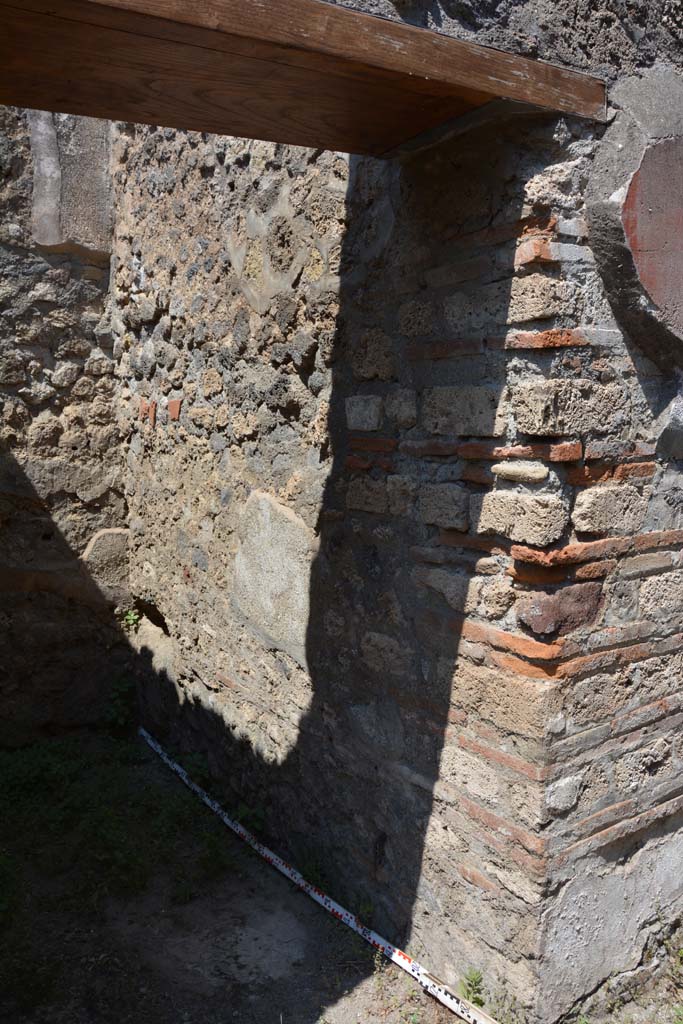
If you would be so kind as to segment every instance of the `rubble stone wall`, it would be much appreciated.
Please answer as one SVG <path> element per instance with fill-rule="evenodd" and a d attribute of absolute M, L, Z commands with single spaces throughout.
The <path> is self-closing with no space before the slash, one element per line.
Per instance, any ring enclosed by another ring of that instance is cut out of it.
<path fill-rule="evenodd" d="M 67 728 L 96 718 L 125 655 L 112 609 L 124 597 L 127 574 L 127 531 L 120 436 L 116 423 L 115 372 L 107 311 L 112 220 L 109 183 L 109 126 L 103 122 L 0 108 L 0 289 L 0 427 L 2 552 L 0 556 L 0 742 L 23 743 L 42 729 Z"/>
<path fill-rule="evenodd" d="M 516 1002 L 538 1020 L 553 1021 L 615 972 L 637 968 L 662 906 L 671 920 L 678 911 L 679 668 L 683 526 L 679 469 L 656 455 L 656 421 L 677 388 L 620 333 L 587 240 L 585 192 L 598 142 L 586 124 L 532 118 L 478 131 L 398 166 L 258 143 L 136 128 L 123 130 L 116 141 L 116 326 L 129 434 L 127 488 L 132 536 L 132 589 L 151 613 L 142 634 L 171 681 L 146 697 L 148 721 L 170 741 L 207 755 L 229 802 L 250 807 L 272 841 L 304 870 L 321 872 L 330 891 L 454 984 L 469 965 L 483 969 L 494 1015 Z"/>
<path fill-rule="evenodd" d="M 163 741 L 206 758 L 222 799 L 303 871 L 454 985 L 471 965 L 483 971 L 492 1016 L 550 1024 L 620 974 L 639 979 L 654 968 L 651 945 L 681 913 L 681 638 L 683 631 L 683 490 L 678 377 L 649 337 L 647 302 L 627 326 L 619 288 L 596 210 L 619 194 L 609 164 L 651 144 L 651 114 L 666 106 L 673 79 L 646 88 L 640 72 L 657 57 L 680 63 L 680 17 L 675 3 L 606 4 L 600 19 L 588 2 L 390 4 L 377 0 L 374 9 L 573 66 L 630 79 L 614 91 L 608 128 L 535 114 L 489 125 L 398 164 L 255 142 L 122 125 L 113 132 L 77 119 L 3 112 L 0 145 L 3 283 L 3 437 L 11 452 L 3 471 L 3 721 L 20 721 L 9 740 L 89 719 L 102 676 L 101 652 L 128 659 L 112 609 L 135 603 L 143 618 L 134 642 L 158 673 L 142 687 L 143 718 Z M 109 274 L 108 174 L 113 174 L 113 264 Z M 26 649 L 41 635 L 27 671 Z"/>

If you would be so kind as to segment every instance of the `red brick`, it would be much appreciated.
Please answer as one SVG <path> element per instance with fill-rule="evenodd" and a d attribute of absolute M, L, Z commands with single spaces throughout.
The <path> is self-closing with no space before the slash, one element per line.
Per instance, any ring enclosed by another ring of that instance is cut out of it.
<path fill-rule="evenodd" d="M 428 440 L 426 441 L 405 441 L 400 444 L 399 448 L 401 453 L 418 457 L 427 457 L 431 456 L 442 457 L 457 456 L 460 445 L 456 444 L 458 443 L 434 440 Z"/>
<path fill-rule="evenodd" d="M 622 462 L 632 458 L 648 458 L 655 454 L 656 448 L 654 444 L 630 441 L 623 442 L 605 441 L 586 442 L 585 457 L 587 461 L 600 460 L 615 462 Z"/>
<path fill-rule="evenodd" d="M 608 538 L 597 541 L 571 544 L 559 549 L 547 551 L 519 545 L 513 545 L 510 552 L 513 558 L 517 560 L 543 566 L 568 565 L 590 560 L 610 557 L 628 552 L 633 547 L 633 538 L 629 537 L 622 538 Z"/>
<path fill-rule="evenodd" d="M 139 410 L 138 414 L 140 420 L 144 420 L 147 416 L 149 411 L 149 402 L 144 398 L 140 398 L 139 403 Z"/>
<path fill-rule="evenodd" d="M 521 232 L 519 237 L 525 238 L 539 234 L 552 234 L 555 230 L 557 223 L 557 218 L 555 214 L 547 214 L 543 215 L 532 215 L 523 219 L 520 223 L 521 225 Z"/>
<path fill-rule="evenodd" d="M 656 470 L 656 463 L 637 462 L 615 465 L 601 461 L 596 461 L 589 465 L 572 467 L 566 471 L 565 480 L 570 484 L 576 486 L 586 486 L 600 482 L 605 482 L 610 480 L 619 481 L 635 479 L 640 480 L 651 480 Z"/>
<path fill-rule="evenodd" d="M 493 442 L 470 442 L 462 444 L 457 447 L 457 455 L 462 458 L 469 459 L 488 459 L 495 460 L 511 458 L 530 459 L 543 459 L 554 462 L 578 461 L 582 455 L 582 446 L 580 442 L 563 442 L 544 444 L 534 444 L 506 446 L 502 446 Z"/>
<path fill-rule="evenodd" d="M 501 842 L 492 833 L 488 832 L 480 835 L 481 842 L 505 855 L 514 863 L 529 875 L 539 879 L 546 879 L 550 862 L 548 856 L 537 856 L 517 847 L 512 847 L 507 843 Z"/>
<path fill-rule="evenodd" d="M 617 566 L 617 561 L 613 559 L 609 559 L 604 561 L 583 564 L 577 567 L 573 573 L 575 579 L 580 580 L 594 580 L 603 578 L 611 573 Z"/>
<path fill-rule="evenodd" d="M 355 471 L 366 471 L 376 467 L 380 468 L 386 471 L 391 470 L 392 466 L 391 460 L 383 458 L 365 458 L 355 455 L 348 455 L 345 460 L 345 468 Z"/>
<path fill-rule="evenodd" d="M 521 239 L 538 235 L 549 235 L 553 233 L 557 223 L 556 215 L 549 215 L 541 216 L 533 215 L 525 218 L 500 224 L 469 233 L 459 233 L 459 229 L 452 229 L 448 232 L 444 232 L 442 237 L 451 241 L 455 241 L 467 247 L 468 251 L 474 246 L 489 245 L 498 245 L 503 242 L 517 238 Z"/>
<path fill-rule="evenodd" d="M 613 735 L 619 735 L 625 732 L 629 732 L 643 727 L 679 711 L 682 697 L 678 694 L 660 698 L 653 702 L 628 711 L 621 715 L 614 717 L 611 722 L 611 731 Z"/>
<path fill-rule="evenodd" d="M 578 329 L 552 329 L 544 331 L 519 331 L 507 336 L 505 343 L 505 349 L 551 349 L 567 347 L 585 347 L 590 343 L 584 332 Z"/>
<path fill-rule="evenodd" d="M 683 807 L 683 796 L 678 796 L 638 815 L 623 820 L 603 830 L 572 844 L 554 858 L 554 862 L 560 865 L 575 853 L 586 853 L 617 841 L 635 833 L 640 833 L 657 821 L 667 818 L 680 811 Z"/>
<path fill-rule="evenodd" d="M 448 712 L 447 717 L 449 723 L 464 725 L 467 725 L 468 717 L 466 713 L 458 709 L 451 708 Z"/>
<path fill-rule="evenodd" d="M 553 664 L 541 665 L 533 664 L 515 656 L 497 651 L 492 651 L 489 658 L 490 662 L 497 667 L 512 674 L 526 678 L 552 680 L 557 674 L 558 666 Z"/>
<path fill-rule="evenodd" d="M 574 828 L 577 835 L 588 835 L 601 830 L 604 826 L 606 821 L 620 820 L 633 814 L 636 807 L 635 802 L 629 799 L 614 804 L 600 810 L 577 822 Z"/>
<path fill-rule="evenodd" d="M 469 817 L 479 821 L 487 827 L 502 836 L 509 842 L 518 844 L 525 848 L 529 853 L 542 854 L 546 852 L 546 842 L 542 837 L 534 835 L 526 830 L 475 803 L 461 793 L 459 800 L 459 809 Z"/>
<path fill-rule="evenodd" d="M 590 465 L 574 466 L 567 469 L 565 473 L 565 479 L 567 483 L 573 486 L 589 486 L 589 485 L 610 480 L 614 477 L 615 471 L 613 466 L 605 464 L 601 462 L 596 462 Z"/>
<path fill-rule="evenodd" d="M 350 447 L 355 450 L 382 452 L 390 452 L 395 450 L 398 446 L 398 441 L 392 438 L 372 437 L 368 437 L 356 435 L 351 435 L 349 439 Z"/>
<path fill-rule="evenodd" d="M 608 559 L 603 561 L 574 565 L 541 566 L 523 562 L 515 563 L 506 570 L 506 574 L 516 580 L 527 584 L 544 586 L 569 580 L 588 581 L 602 579 L 611 573 L 617 566 L 617 561 L 613 559 Z"/>
<path fill-rule="evenodd" d="M 374 464 L 372 459 L 364 458 L 360 456 L 350 455 L 345 458 L 345 468 L 355 471 L 366 471 L 372 468 Z"/>
<path fill-rule="evenodd" d="M 149 404 L 149 411 L 148 416 L 151 427 L 154 428 L 156 423 L 157 407 L 157 402 L 152 400 Z"/>
<path fill-rule="evenodd" d="M 423 360 L 440 360 L 460 357 L 461 356 L 479 354 L 484 351 L 484 339 L 462 338 L 433 343 L 413 343 L 406 350 L 407 358 L 412 361 Z"/>
<path fill-rule="evenodd" d="M 488 761 L 501 765 L 533 781 L 542 781 L 546 774 L 546 770 L 541 766 L 533 764 L 507 752 L 486 746 L 467 736 L 461 734 L 457 739 L 460 746 L 482 757 Z"/>
<path fill-rule="evenodd" d="M 550 653 L 546 656 L 518 642 L 526 638 L 518 638 L 516 634 L 503 634 L 513 641 L 506 643 L 489 641 L 492 648 L 487 658 L 491 664 L 520 676 L 528 678 L 571 678 L 624 666 L 653 657 L 657 657 L 680 650 L 683 639 L 683 634 L 672 635 L 658 640 L 651 640 L 626 646 L 615 646 L 627 639 L 628 631 L 624 635 L 618 626 L 602 632 L 607 640 L 612 633 L 613 646 L 607 646 L 585 655 L 560 659 L 556 656 L 563 650 L 572 654 L 578 649 L 576 644 L 566 645 L 561 642 L 551 645 L 537 645 Z M 470 624 L 465 623 L 462 630 L 463 637 L 471 633 Z M 525 658 L 533 659 L 533 663 L 522 660 Z M 485 637 L 478 637 L 480 641 L 486 642 Z M 642 624 L 636 624 L 635 633 Z M 535 664 L 544 660 L 547 664 Z"/>
<path fill-rule="evenodd" d="M 485 875 L 477 869 L 461 863 L 458 867 L 458 871 L 465 881 L 474 886 L 488 892 L 499 892 L 499 887 Z"/>
<path fill-rule="evenodd" d="M 578 461 L 582 456 L 582 446 L 580 442 L 560 442 L 556 443 L 503 446 L 495 442 L 469 442 L 461 443 L 431 439 L 418 441 L 405 441 L 400 443 L 399 448 L 402 453 L 418 457 L 456 457 L 469 460 L 483 460 L 496 461 L 502 459 L 542 459 L 553 462 L 567 462 Z M 376 439 L 362 439 L 366 441 L 371 441 Z M 352 448 L 358 446 L 352 443 Z"/>
<path fill-rule="evenodd" d="M 561 677 L 570 677 L 603 670 L 617 666 L 627 666 L 634 662 L 665 654 L 674 652 L 679 650 L 683 641 L 683 633 L 656 641 L 650 641 L 626 647 L 622 647 L 603 650 L 580 657 L 574 658 L 566 661 L 557 666 L 556 674 Z"/>
<path fill-rule="evenodd" d="M 527 626 L 536 634 L 546 634 L 557 633 L 561 636 L 591 623 L 595 620 L 601 603 L 602 584 L 594 582 L 569 585 L 552 593 L 538 593 L 525 595 L 519 598 L 515 606 L 518 620 Z"/>
<path fill-rule="evenodd" d="M 563 566 L 551 567 L 545 567 L 531 566 L 524 563 L 510 566 L 505 573 L 516 580 L 527 584 L 543 586 L 565 581 L 569 576 L 572 570 Z"/>
<path fill-rule="evenodd" d="M 496 628 L 483 623 L 473 621 L 465 618 L 461 625 L 458 619 L 458 627 L 463 638 L 476 642 L 482 642 L 532 660 L 553 660 L 561 656 L 564 646 L 564 641 L 544 642 Z"/>
<path fill-rule="evenodd" d="M 485 485 L 493 484 L 494 478 L 490 469 L 482 466 L 473 465 L 469 464 L 464 467 L 460 478 L 464 481 Z"/>
<path fill-rule="evenodd" d="M 633 547 L 635 552 L 639 552 L 683 545 L 683 530 L 670 530 L 639 535 L 633 538 Z"/>
<path fill-rule="evenodd" d="M 472 721 L 471 726 L 472 730 L 479 736 L 491 742 L 500 742 L 500 731 L 492 727 L 485 722 L 481 721 Z"/>
<path fill-rule="evenodd" d="M 439 534 L 439 543 L 449 547 L 473 549 L 498 554 L 504 554 L 509 548 L 508 542 L 498 539 L 493 539 L 453 530 L 441 530 Z"/>
<path fill-rule="evenodd" d="M 650 480 L 654 477 L 657 467 L 656 463 L 651 462 L 641 463 L 623 464 L 616 467 L 614 471 L 614 480 L 638 479 Z"/>
<path fill-rule="evenodd" d="M 168 401 L 167 407 L 169 419 L 171 421 L 179 421 L 183 398 L 180 399 L 172 399 Z"/>
<path fill-rule="evenodd" d="M 550 245 L 550 241 L 547 237 L 539 236 L 526 239 L 519 245 L 515 253 L 514 264 L 516 268 L 522 267 L 532 263 L 553 263 L 558 262 L 553 256 Z"/>

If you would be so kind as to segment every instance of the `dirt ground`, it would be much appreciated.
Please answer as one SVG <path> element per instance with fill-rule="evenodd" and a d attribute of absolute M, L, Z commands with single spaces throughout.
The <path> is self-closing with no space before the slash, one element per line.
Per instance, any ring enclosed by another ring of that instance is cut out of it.
<path fill-rule="evenodd" d="M 0 1020 L 9 1024 L 380 1024 L 441 1024 L 454 1019 L 396 967 L 374 959 L 373 951 L 251 852 L 193 797 L 138 739 L 91 735 L 0 755 Z"/>
<path fill-rule="evenodd" d="M 448 1024 L 456 1019 L 420 990 L 405 973 L 377 957 L 363 941 L 333 919 L 243 845 L 174 777 L 137 737 L 102 731 L 0 754 L 0 1019 L 8 1024 L 395 1024 Z M 583 1024 L 683 1024 L 683 937 L 676 935 L 661 956 L 657 977 L 633 999 L 628 985 L 606 994 L 576 1020 Z M 526 1024 L 518 1009 L 497 1016 L 501 1024 Z M 201 777 L 201 763 L 186 765 Z"/>

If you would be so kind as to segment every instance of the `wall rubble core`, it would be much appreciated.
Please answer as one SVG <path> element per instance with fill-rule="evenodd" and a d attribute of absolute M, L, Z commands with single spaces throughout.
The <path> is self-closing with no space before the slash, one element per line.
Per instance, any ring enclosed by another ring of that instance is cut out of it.
<path fill-rule="evenodd" d="M 15 554 L 3 571 L 3 615 L 27 630 L 43 615 L 59 641 L 68 615 L 75 655 L 49 680 L 52 694 L 67 692 L 91 617 L 83 577 L 74 620 L 63 551 L 39 566 L 52 569 L 49 588 L 32 563 L 47 516 L 76 556 L 103 552 L 91 575 L 111 605 L 134 599 L 145 614 L 135 643 L 151 652 L 159 678 L 143 686 L 144 723 L 164 741 L 207 756 L 229 806 L 246 805 L 263 812 L 267 839 L 304 871 L 323 871 L 330 893 L 455 985 L 469 966 L 481 967 L 491 994 L 487 1012 L 551 1024 L 620 971 L 648 972 L 643 950 L 681 911 L 681 640 L 683 636 L 683 478 L 675 422 L 678 381 L 623 329 L 601 276 L 588 208 L 603 187 L 606 145 L 589 124 L 544 116 L 488 127 L 403 162 L 382 164 L 331 153 L 127 125 L 114 126 L 110 159 L 113 195 L 112 277 L 103 233 L 71 230 L 68 207 L 48 224 L 37 221 L 26 118 L 5 110 L 0 141 L 3 209 L 11 212 L 2 240 L 10 314 L 0 356 L 4 437 L 14 456 L 2 494 Z M 41 115 L 33 123 L 35 169 L 44 132 L 58 152 L 90 123 Z M 70 723 L 56 699 L 21 728 Z M 14 679 L 26 674 L 10 630 L 7 659 Z M 506 12 L 505 32 L 544 3 Z M 23 694 L 8 689 L 7 718 L 18 717 Z M 33 485 L 17 496 L 17 466 Z M 472 2 L 471 18 L 498 32 Z M 49 679 L 45 665 L 36 664 L 31 680 Z M 621 113 L 607 131 L 619 140 Z"/>
<path fill-rule="evenodd" d="M 0 559 L 0 743 L 26 743 L 40 729 L 65 729 L 91 722 L 100 715 L 107 688 L 101 680 L 104 664 L 114 680 L 130 659 L 111 610 L 118 603 L 126 604 L 127 529 L 120 433 L 116 421 L 116 382 L 112 337 L 107 318 L 112 222 L 109 164 L 109 125 L 86 119 L 0 108 L 0 271 L 2 275 L 0 330 L 0 443 L 2 447 L 0 501 L 3 544 Z"/>

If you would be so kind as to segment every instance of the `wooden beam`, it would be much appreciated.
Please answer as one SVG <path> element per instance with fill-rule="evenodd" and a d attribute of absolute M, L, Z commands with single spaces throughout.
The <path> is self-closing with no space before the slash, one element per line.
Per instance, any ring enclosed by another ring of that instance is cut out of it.
<path fill-rule="evenodd" d="M 0 103 L 235 135 L 380 156 L 498 97 L 596 119 L 605 117 L 605 88 L 598 79 L 315 0 L 209 0 L 191 5 L 183 0 L 0 0 Z"/>

